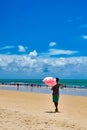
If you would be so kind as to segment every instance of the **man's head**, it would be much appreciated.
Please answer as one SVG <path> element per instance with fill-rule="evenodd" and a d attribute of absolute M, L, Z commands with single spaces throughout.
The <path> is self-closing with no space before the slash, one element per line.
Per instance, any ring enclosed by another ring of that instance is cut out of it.
<path fill-rule="evenodd" d="M 56 78 L 56 82 L 59 82 L 59 78 Z"/>

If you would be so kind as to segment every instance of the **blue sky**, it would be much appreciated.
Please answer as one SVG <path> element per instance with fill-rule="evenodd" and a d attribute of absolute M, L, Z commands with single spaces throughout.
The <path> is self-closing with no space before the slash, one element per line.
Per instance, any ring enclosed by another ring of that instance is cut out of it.
<path fill-rule="evenodd" d="M 85 0 L 59 0 L 61 1 L 55 0 L 2 0 L 4 1 L 0 1 L 0 78 L 43 78 L 47 76 L 50 76 L 64 78 L 87 78 L 87 1 Z"/>

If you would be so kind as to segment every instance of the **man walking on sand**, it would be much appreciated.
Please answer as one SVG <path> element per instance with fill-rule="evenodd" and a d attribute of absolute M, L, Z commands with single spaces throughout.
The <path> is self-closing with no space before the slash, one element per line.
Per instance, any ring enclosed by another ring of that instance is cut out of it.
<path fill-rule="evenodd" d="M 53 91 L 52 96 L 55 107 L 55 112 L 59 112 L 58 107 L 59 95 L 59 87 L 62 86 L 63 88 L 63 84 L 60 84 L 59 82 L 59 78 L 56 78 L 56 82 L 57 84 L 50 89 Z"/>

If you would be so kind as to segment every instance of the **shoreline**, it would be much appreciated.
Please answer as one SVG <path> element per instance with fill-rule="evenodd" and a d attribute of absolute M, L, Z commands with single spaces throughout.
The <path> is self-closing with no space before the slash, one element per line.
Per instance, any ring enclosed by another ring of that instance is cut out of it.
<path fill-rule="evenodd" d="M 59 108 L 60 112 L 58 113 L 54 113 L 54 105 L 52 101 L 52 96 L 49 94 L 33 93 L 29 92 L 29 93 L 17 91 L 1 90 L 0 91 L 0 129 L 3 130 L 25 130 L 23 129 L 28 130 L 64 130 L 86 130 L 87 128 L 87 124 L 86 126 L 87 120 L 87 97 L 83 96 L 85 97 L 80 96 L 60 95 L 59 104 Z"/>
<path fill-rule="evenodd" d="M 35 87 L 27 86 L 23 86 L 9 85 L 0 85 L 0 90 L 7 90 L 11 91 L 9 90 L 13 91 L 28 92 L 32 92 L 46 94 L 44 93 L 48 94 L 52 94 L 50 93 L 52 92 L 49 87 L 45 86 L 40 87 L 34 86 Z M 87 89 L 77 88 L 65 88 L 61 89 L 60 87 L 60 94 L 62 95 L 66 95 L 81 96 L 87 96 Z"/>

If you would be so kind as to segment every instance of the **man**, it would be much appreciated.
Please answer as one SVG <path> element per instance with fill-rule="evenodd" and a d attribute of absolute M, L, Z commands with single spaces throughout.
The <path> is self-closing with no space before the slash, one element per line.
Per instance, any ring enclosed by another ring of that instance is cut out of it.
<path fill-rule="evenodd" d="M 60 84 L 59 82 L 59 78 L 56 78 L 56 82 L 57 84 L 50 89 L 53 91 L 52 96 L 55 107 L 55 112 L 59 112 L 58 107 L 59 95 L 59 87 L 62 86 L 63 88 L 63 84 Z"/>

